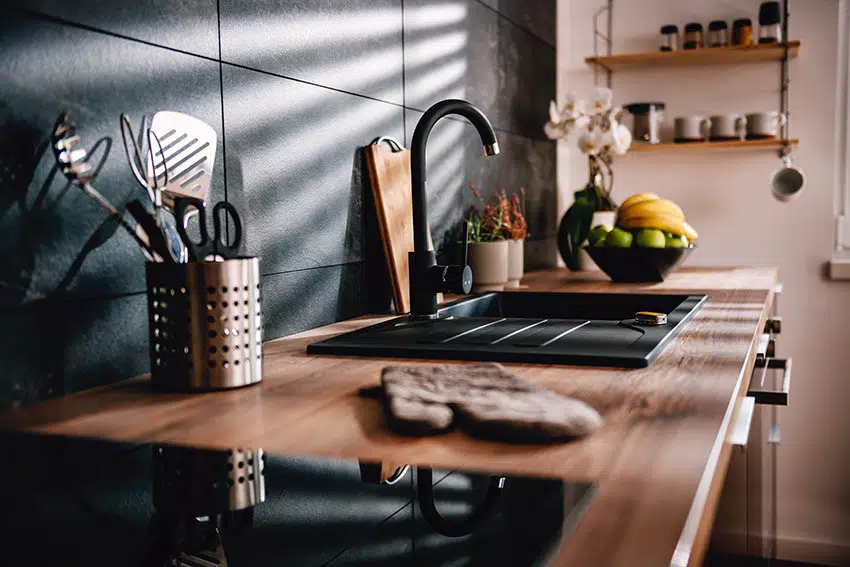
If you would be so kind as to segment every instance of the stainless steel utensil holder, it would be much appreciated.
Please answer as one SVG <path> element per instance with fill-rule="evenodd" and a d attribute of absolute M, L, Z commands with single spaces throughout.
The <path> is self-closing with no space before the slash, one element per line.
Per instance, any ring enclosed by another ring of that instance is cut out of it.
<path fill-rule="evenodd" d="M 150 358 L 152 382 L 156 388 L 182 391 L 228 389 L 257 383 L 262 380 L 262 331 L 259 259 L 252 257 L 227 260 L 183 263 L 147 263 L 147 276 Z"/>

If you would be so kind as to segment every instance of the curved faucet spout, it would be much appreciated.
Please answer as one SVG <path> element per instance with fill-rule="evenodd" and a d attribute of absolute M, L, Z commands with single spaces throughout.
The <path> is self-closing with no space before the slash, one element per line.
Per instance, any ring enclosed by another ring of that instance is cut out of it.
<path fill-rule="evenodd" d="M 429 270 L 437 264 L 434 252 L 428 249 L 428 234 L 426 180 L 426 149 L 428 137 L 434 125 L 444 116 L 454 114 L 467 118 L 477 130 L 483 144 L 485 156 L 497 155 L 500 150 L 494 129 L 482 111 L 468 102 L 456 99 L 451 99 L 436 103 L 425 112 L 418 122 L 413 135 L 411 146 L 411 172 L 414 248 L 410 258 L 411 317 L 432 317 L 436 315 L 436 293 L 447 289 L 433 289 L 440 286 L 429 284 L 434 279 L 428 277 Z M 471 274 L 469 278 L 463 278 L 463 287 L 467 293 L 471 280 Z M 464 274 L 469 269 L 464 266 Z"/>

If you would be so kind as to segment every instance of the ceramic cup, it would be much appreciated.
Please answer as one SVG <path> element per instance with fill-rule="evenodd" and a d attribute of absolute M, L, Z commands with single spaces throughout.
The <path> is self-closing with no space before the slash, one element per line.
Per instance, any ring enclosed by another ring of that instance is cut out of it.
<path fill-rule="evenodd" d="M 752 113 L 746 115 L 747 127 L 747 137 L 755 139 L 762 138 L 772 138 L 777 136 L 779 131 L 786 123 L 786 116 L 777 111 L 769 111 L 767 112 Z"/>
<path fill-rule="evenodd" d="M 716 115 L 711 117 L 711 140 L 744 140 L 747 133 L 747 118 L 738 114 L 724 114 L 722 115 Z"/>
<path fill-rule="evenodd" d="M 708 138 L 711 126 L 711 120 L 700 116 L 686 116 L 674 118 L 675 142 L 681 142 L 702 141 Z"/>
<path fill-rule="evenodd" d="M 804 185 L 805 181 L 805 176 L 801 169 L 794 166 L 789 156 L 783 157 L 783 165 L 774 175 L 771 182 L 772 193 L 775 198 L 782 202 L 787 202 L 797 197 Z"/>

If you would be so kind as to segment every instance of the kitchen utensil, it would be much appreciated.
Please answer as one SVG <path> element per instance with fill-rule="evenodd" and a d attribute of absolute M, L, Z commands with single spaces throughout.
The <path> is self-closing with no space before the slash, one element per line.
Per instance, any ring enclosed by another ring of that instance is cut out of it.
<path fill-rule="evenodd" d="M 255 256 L 219 261 L 202 261 L 183 263 L 146 263 L 151 384 L 158 389 L 188 391 L 234 388 L 259 383 L 262 379 L 262 317 L 260 301 L 260 278 L 259 261 Z"/>
<path fill-rule="evenodd" d="M 182 256 L 181 249 L 175 252 L 166 238 L 160 227 L 158 227 L 154 218 L 139 200 L 135 200 L 128 203 L 126 207 L 131 216 L 136 220 L 138 226 L 141 226 L 148 238 L 150 248 L 163 259 L 175 259 L 180 261 Z"/>
<path fill-rule="evenodd" d="M 781 22 L 781 10 L 779 1 L 764 2 L 760 5 L 759 14 L 759 44 L 763 44 L 778 43 L 783 41 Z"/>
<path fill-rule="evenodd" d="M 782 166 L 774 175 L 771 182 L 772 193 L 775 198 L 782 202 L 787 202 L 797 197 L 804 185 L 805 181 L 805 176 L 802 170 L 794 166 L 790 157 L 786 155 L 782 160 Z"/>
<path fill-rule="evenodd" d="M 726 47 L 729 43 L 729 36 L 727 23 L 722 20 L 715 20 L 709 23 L 707 42 L 708 47 Z"/>
<path fill-rule="evenodd" d="M 663 25 L 660 30 L 660 41 L 659 50 L 663 52 L 676 51 L 679 47 L 679 31 L 677 25 Z"/>
<path fill-rule="evenodd" d="M 684 29 L 685 31 L 683 45 L 683 49 L 696 49 L 704 47 L 703 26 L 699 23 L 688 23 Z"/>
<path fill-rule="evenodd" d="M 242 238 L 242 223 L 238 212 L 233 205 L 225 201 L 218 202 L 213 208 L 213 230 L 212 234 L 208 231 L 206 219 L 206 205 L 202 200 L 184 197 L 178 197 L 174 202 L 177 230 L 183 242 L 189 251 L 190 259 L 197 261 L 202 261 L 212 257 L 220 257 L 224 259 L 231 259 L 237 257 Z M 187 231 L 187 225 L 191 212 L 197 212 L 200 241 L 194 242 Z M 228 233 L 232 228 L 233 235 L 229 240 L 222 222 L 222 216 L 227 217 L 233 225 L 226 228 Z"/>
<path fill-rule="evenodd" d="M 660 130 L 663 120 L 664 103 L 656 102 L 647 102 L 645 103 L 632 103 L 624 107 L 633 117 L 632 134 L 634 140 L 640 140 L 654 144 L 660 143 Z"/>
<path fill-rule="evenodd" d="M 699 116 L 685 116 L 675 118 L 674 122 L 675 138 L 675 142 L 685 142 L 702 141 L 706 140 L 709 136 L 712 123 L 710 119 Z"/>
<path fill-rule="evenodd" d="M 168 206 L 172 199 L 178 197 L 189 197 L 206 201 L 209 195 L 217 143 L 217 134 L 208 124 L 190 115 L 171 111 L 160 111 L 153 116 L 150 129 L 162 143 L 162 149 L 157 148 L 146 162 L 148 176 L 163 180 L 164 202 Z"/>
<path fill-rule="evenodd" d="M 51 142 L 55 159 L 59 168 L 68 180 L 79 187 L 119 222 L 122 227 L 133 237 L 148 260 L 155 261 L 154 251 L 150 245 L 149 236 L 128 223 L 123 216 L 91 183 L 97 173 L 86 159 L 87 151 L 80 146 L 81 139 L 76 133 L 76 125 L 70 122 L 70 114 L 66 111 L 62 111 L 56 120 L 51 136 Z"/>
<path fill-rule="evenodd" d="M 745 140 L 747 129 L 747 120 L 744 116 L 737 114 L 724 114 L 722 115 L 715 115 L 710 118 L 711 123 L 710 130 L 712 140 Z"/>
<path fill-rule="evenodd" d="M 615 282 L 655 282 L 662 281 L 683 263 L 692 252 L 695 247 L 693 244 L 686 248 L 645 248 L 641 247 L 621 248 L 598 246 L 588 246 L 584 248 L 599 268 Z"/>
<path fill-rule="evenodd" d="M 746 115 L 747 127 L 747 137 L 752 139 L 769 138 L 777 137 L 780 129 L 786 124 L 786 116 L 778 111 L 769 111 L 767 112 L 751 113 Z"/>
<path fill-rule="evenodd" d="M 734 20 L 733 24 L 732 39 L 732 43 L 737 46 L 744 46 L 751 45 L 753 41 L 752 22 L 748 17 Z"/>
<path fill-rule="evenodd" d="M 410 311 L 409 258 L 408 253 L 414 248 L 412 224 L 412 197 L 410 163 L 410 152 L 394 139 L 389 137 L 380 137 L 364 149 L 365 153 L 373 198 L 375 203 L 382 243 L 392 286 L 394 306 L 397 313 L 406 313 Z M 429 246 L 433 248 L 429 232 Z M 383 147 L 381 143 L 386 143 L 389 148 Z M 440 294 L 437 301 L 442 301 Z"/>
<path fill-rule="evenodd" d="M 134 177 L 146 191 L 154 207 L 154 216 L 149 215 L 142 205 L 136 201 L 130 211 L 136 220 L 152 238 L 154 247 L 160 252 L 167 252 L 171 258 L 179 262 L 186 261 L 187 252 L 173 224 L 163 210 L 162 190 L 168 181 L 168 172 L 166 168 L 164 177 L 158 178 L 150 173 L 151 169 L 146 165 L 156 147 L 162 153 L 162 144 L 156 133 L 149 129 L 145 129 L 145 117 L 142 118 L 140 132 L 147 141 L 146 151 L 142 150 L 133 130 L 129 117 L 125 114 L 121 114 L 120 118 L 122 138 L 128 164 Z M 156 230 L 163 238 L 155 237 L 152 231 Z M 159 245 L 164 241 L 165 247 Z"/>

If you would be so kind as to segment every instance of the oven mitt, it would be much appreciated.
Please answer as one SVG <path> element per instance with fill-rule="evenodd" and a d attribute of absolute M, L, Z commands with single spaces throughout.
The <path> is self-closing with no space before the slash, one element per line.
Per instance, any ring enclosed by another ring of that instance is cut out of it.
<path fill-rule="evenodd" d="M 473 366 L 446 366 L 414 367 L 394 366 L 383 368 L 381 381 L 390 427 L 397 432 L 409 435 L 429 435 L 447 431 L 456 425 L 471 435 L 506 442 L 537 442 L 556 441 L 581 437 L 593 432 L 601 426 L 602 419 L 598 412 L 584 402 L 554 393 L 521 379 L 498 364 L 490 363 Z"/>

